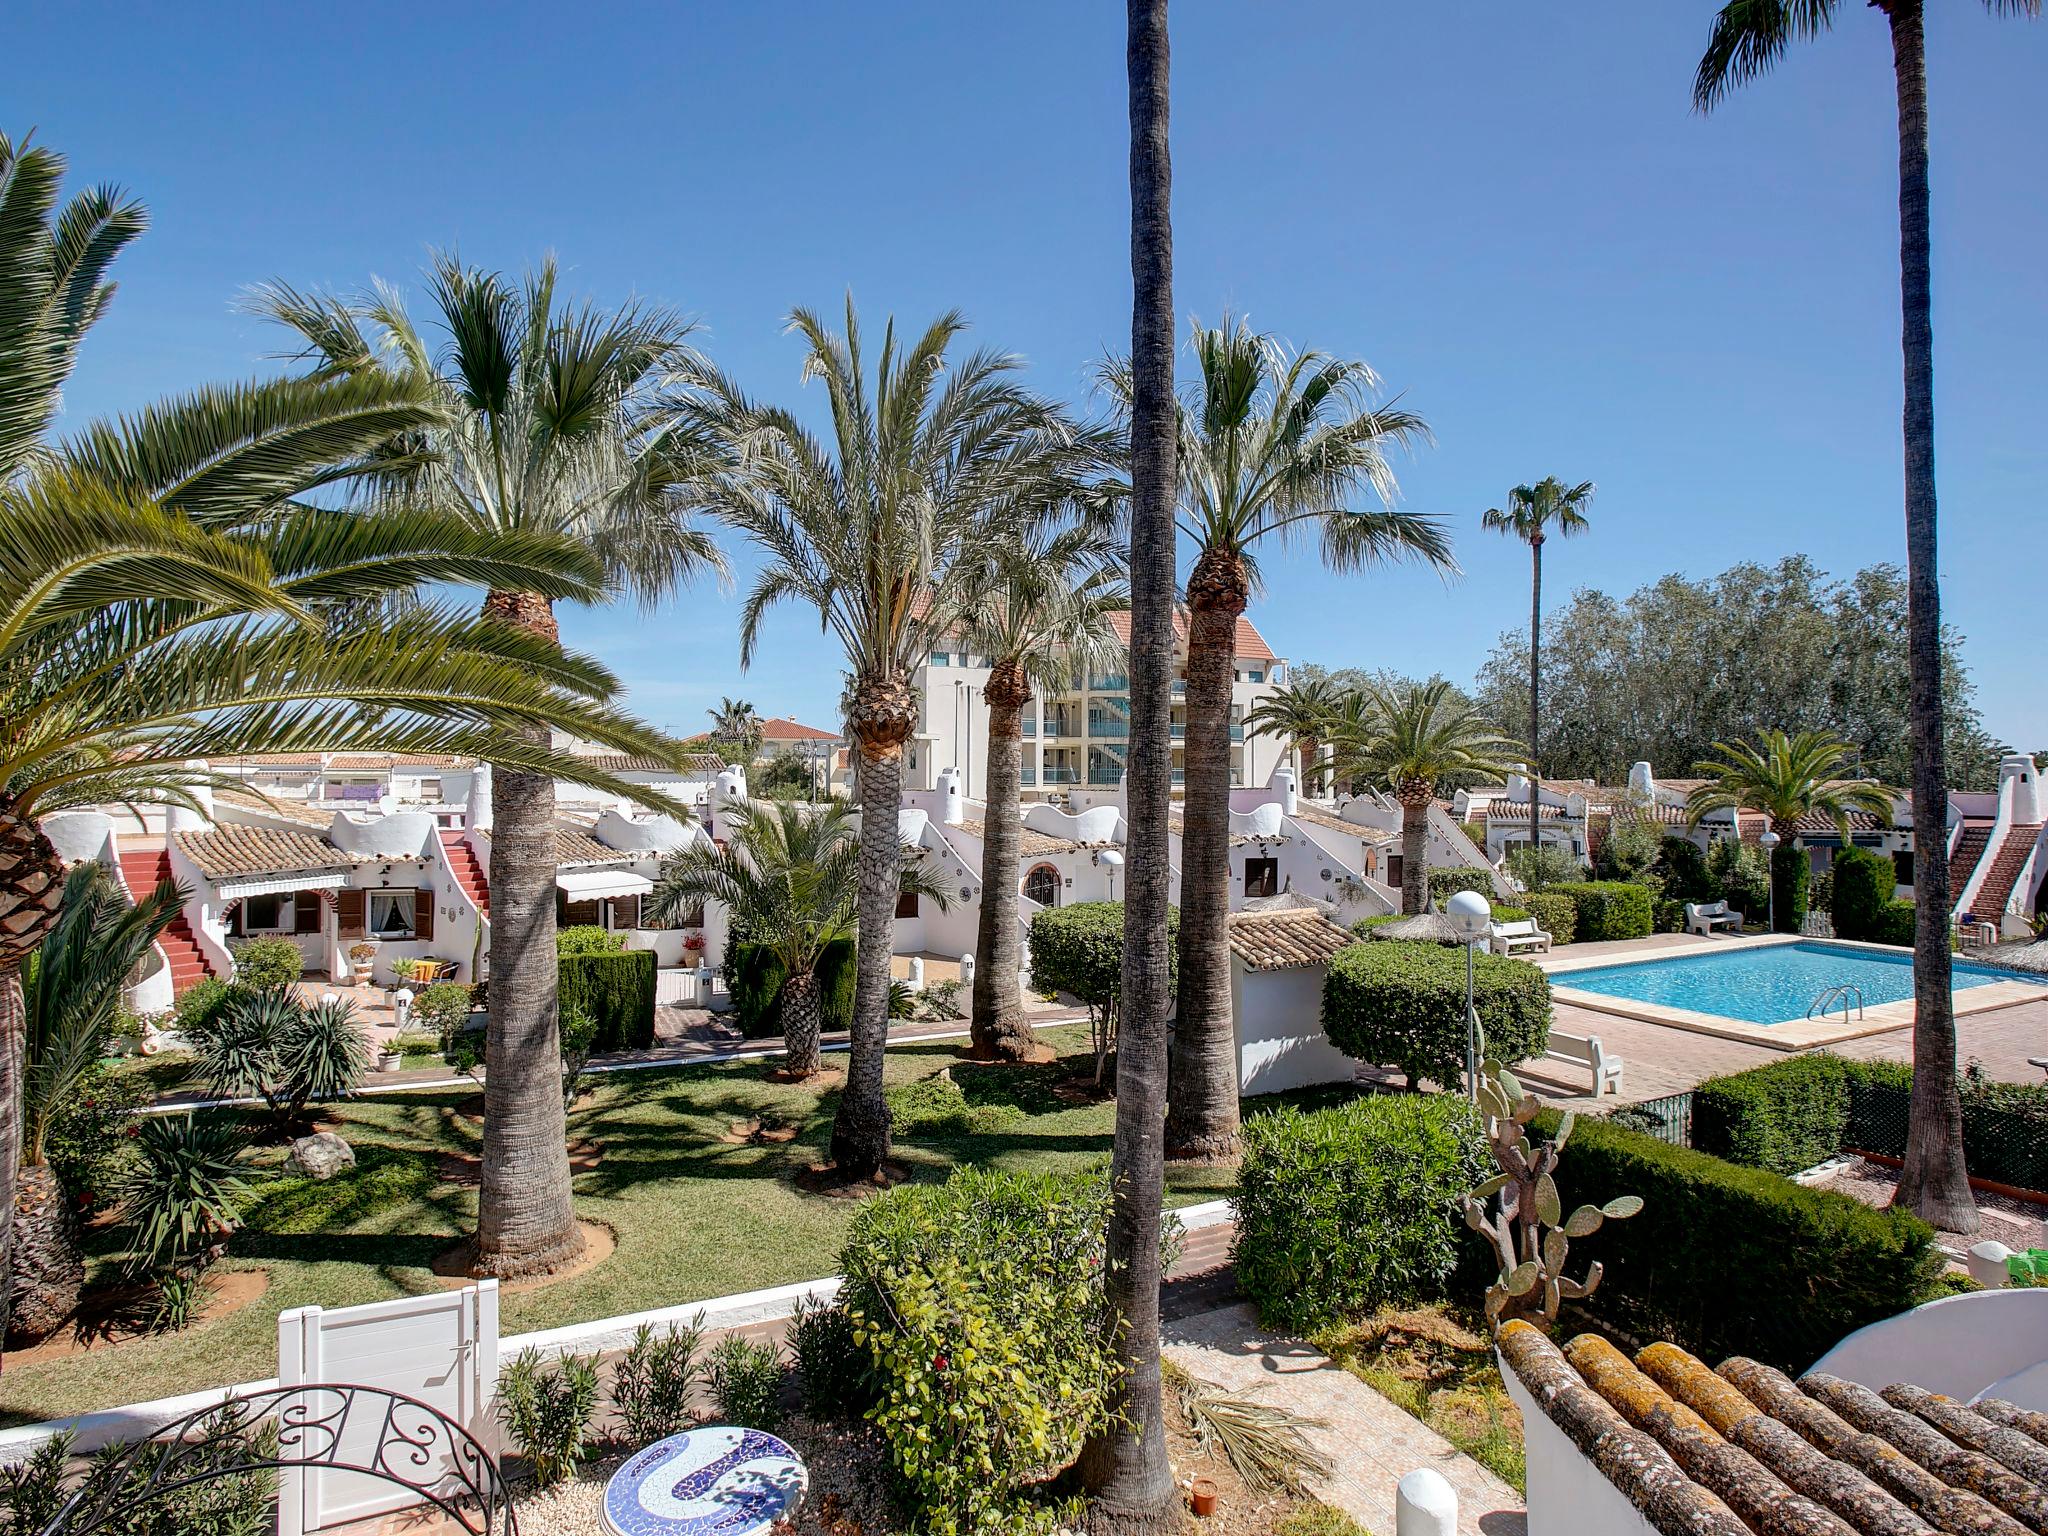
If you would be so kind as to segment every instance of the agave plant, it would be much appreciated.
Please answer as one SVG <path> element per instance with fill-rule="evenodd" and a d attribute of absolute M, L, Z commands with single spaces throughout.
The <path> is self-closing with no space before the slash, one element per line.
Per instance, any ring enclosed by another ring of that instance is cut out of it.
<path fill-rule="evenodd" d="M 308 1007 L 288 988 L 280 987 L 238 997 L 197 1031 L 194 1071 L 218 1097 L 256 1097 L 263 1101 L 279 1136 L 302 1131 L 309 1102 L 341 1096 L 351 1092 L 369 1066 L 369 1041 L 348 1000 L 333 999 Z"/>
<path fill-rule="evenodd" d="M 249 1187 L 241 1175 L 246 1139 L 228 1116 L 146 1116 L 136 1122 L 137 1159 L 120 1182 L 117 1215 L 128 1237 L 127 1269 L 134 1275 L 161 1273 L 201 1261 L 234 1230 Z"/>

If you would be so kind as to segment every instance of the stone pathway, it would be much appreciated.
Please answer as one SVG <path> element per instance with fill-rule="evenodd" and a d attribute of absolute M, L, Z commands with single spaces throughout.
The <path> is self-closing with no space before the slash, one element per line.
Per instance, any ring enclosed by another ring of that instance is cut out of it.
<path fill-rule="evenodd" d="M 1163 1327 L 1167 1353 L 1194 1375 L 1234 1391 L 1257 1392 L 1262 1399 L 1328 1426 L 1310 1430 L 1309 1436 L 1329 1458 L 1335 1471 L 1318 1495 L 1346 1511 L 1377 1536 L 1393 1536 L 1397 1481 L 1411 1471 L 1427 1465 L 1442 1474 L 1457 1493 L 1461 1536 L 1527 1536 L 1525 1503 L 1512 1487 L 1307 1344 L 1260 1327 L 1254 1309 L 1240 1303 L 1168 1320 Z"/>

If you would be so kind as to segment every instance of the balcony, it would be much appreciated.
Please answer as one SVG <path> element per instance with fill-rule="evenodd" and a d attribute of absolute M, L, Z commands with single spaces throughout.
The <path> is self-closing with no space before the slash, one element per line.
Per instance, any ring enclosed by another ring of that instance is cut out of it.
<path fill-rule="evenodd" d="M 1123 779 L 1123 769 L 1119 766 L 1090 765 L 1087 776 L 1087 783 L 1092 787 L 1116 787 Z"/>
<path fill-rule="evenodd" d="M 1020 768 L 1020 785 L 1024 787 L 1035 787 L 1037 783 L 1037 773 L 1035 765 L 1027 764 Z"/>
<path fill-rule="evenodd" d="M 1088 736 L 1099 739 L 1128 740 L 1130 725 L 1128 719 L 1120 716 L 1108 717 L 1091 715 L 1088 722 Z"/>
<path fill-rule="evenodd" d="M 1037 723 L 1035 717 L 1026 716 L 1021 719 L 1021 736 L 1026 739 L 1034 739 L 1037 734 Z"/>
<path fill-rule="evenodd" d="M 1186 733 L 1186 722 L 1172 722 L 1170 726 L 1170 735 L 1173 740 L 1184 740 Z"/>
<path fill-rule="evenodd" d="M 1234 742 L 1241 742 L 1244 738 L 1244 726 L 1240 723 L 1232 723 L 1229 727 L 1229 739 Z"/>
<path fill-rule="evenodd" d="M 1171 687 L 1172 694 L 1176 696 L 1185 696 L 1187 684 L 1185 678 L 1174 678 Z"/>
<path fill-rule="evenodd" d="M 1075 784 L 1079 782 L 1079 770 L 1073 767 L 1050 765 L 1044 769 L 1043 778 L 1044 784 L 1048 786 L 1063 784 Z"/>
<path fill-rule="evenodd" d="M 1123 692 L 1128 690 L 1128 676 L 1124 674 L 1105 674 L 1103 675 L 1091 675 L 1088 680 L 1088 691 L 1093 692 Z"/>

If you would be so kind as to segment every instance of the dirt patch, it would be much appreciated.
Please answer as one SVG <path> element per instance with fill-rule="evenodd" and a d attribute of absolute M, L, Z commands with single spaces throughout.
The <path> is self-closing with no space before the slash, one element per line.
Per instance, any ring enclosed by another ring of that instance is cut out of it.
<path fill-rule="evenodd" d="M 584 1240 L 582 1250 L 572 1259 L 551 1269 L 499 1282 L 500 1293 L 515 1294 L 578 1277 L 604 1262 L 616 1250 L 616 1235 L 610 1227 L 594 1221 L 579 1220 L 577 1224 Z M 457 1289 L 473 1283 L 474 1238 L 467 1238 L 434 1258 L 430 1270 L 440 1278 L 444 1289 Z"/>
<path fill-rule="evenodd" d="M 774 1145 L 785 1144 L 796 1139 L 800 1132 L 798 1126 L 757 1119 L 731 1121 L 729 1130 L 719 1138 L 722 1143 L 733 1145 Z"/>
<path fill-rule="evenodd" d="M 1060 1080 L 1052 1085 L 1051 1093 L 1065 1104 L 1087 1106 L 1108 1101 L 1114 1098 L 1114 1091 L 1106 1082 L 1098 1084 L 1091 1075 L 1075 1075 Z"/>
<path fill-rule="evenodd" d="M 904 1163 L 889 1161 L 871 1177 L 851 1179 L 831 1164 L 812 1164 L 792 1175 L 792 1181 L 799 1192 L 839 1199 L 858 1200 L 895 1186 L 909 1177 L 910 1170 Z"/>
<path fill-rule="evenodd" d="M 436 1154 L 436 1170 L 443 1181 L 465 1187 L 475 1187 L 480 1184 L 481 1164 L 480 1154 L 445 1152 Z M 597 1166 L 602 1153 L 602 1145 L 589 1139 L 570 1142 L 568 1149 L 572 1175 L 592 1172 Z"/>
<path fill-rule="evenodd" d="M 2048 1246 L 2048 1203 L 2036 1203 L 1977 1188 L 1972 1194 L 1980 1216 L 1980 1231 L 1974 1236 L 1938 1231 L 1937 1242 L 1959 1251 L 1985 1240 L 1997 1240 L 2018 1251 Z M 1889 1206 L 1897 1190 L 1898 1170 L 1859 1156 L 1818 1187 L 1832 1190 L 1881 1209 Z"/>
<path fill-rule="evenodd" d="M 486 1102 L 486 1095 L 480 1091 L 459 1101 L 449 1109 L 449 1113 L 460 1118 L 481 1121 L 484 1117 Z"/>
<path fill-rule="evenodd" d="M 114 1347 L 151 1335 L 146 1322 L 153 1304 L 148 1287 L 132 1285 L 90 1287 L 81 1299 L 80 1310 L 71 1322 L 32 1347 L 6 1350 L 6 1361 L 13 1366 L 63 1358 Z M 264 1297 L 271 1282 L 267 1269 L 223 1271 L 208 1275 L 204 1282 L 208 1299 L 190 1327 L 196 1327 L 239 1311 Z"/>
<path fill-rule="evenodd" d="M 781 1066 L 766 1071 L 763 1075 L 765 1081 L 778 1084 L 800 1084 L 822 1092 L 838 1088 L 843 1084 L 845 1077 L 844 1069 L 833 1067 L 822 1068 L 810 1074 L 796 1074 Z"/>
<path fill-rule="evenodd" d="M 999 1066 L 1042 1066 L 1057 1060 L 1059 1054 L 1053 1047 L 1042 1042 L 1036 1042 L 1020 1053 L 1008 1054 L 972 1045 L 963 1047 L 960 1052 L 962 1059 L 980 1064 Z"/>

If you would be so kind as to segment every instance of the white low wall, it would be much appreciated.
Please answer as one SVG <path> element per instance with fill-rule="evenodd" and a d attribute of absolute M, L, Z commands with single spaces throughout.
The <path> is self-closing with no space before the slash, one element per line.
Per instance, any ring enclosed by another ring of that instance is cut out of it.
<path fill-rule="evenodd" d="M 2012 1288 L 1967 1293 L 1938 1300 L 1865 1327 L 1846 1337 L 1811 1367 L 1877 1390 L 1896 1383 L 1908 1383 L 1967 1402 L 1984 1395 L 2001 1396 L 2037 1411 L 2048 1412 L 2048 1288 Z M 2021 1390 L 2033 1393 L 2029 1401 L 2010 1395 Z"/>
<path fill-rule="evenodd" d="M 1534 1400 L 1511 1367 L 1499 1359 L 1499 1370 L 1525 1427 L 1527 1536 L 1659 1536 L 1656 1527 L 1596 1466 Z"/>

